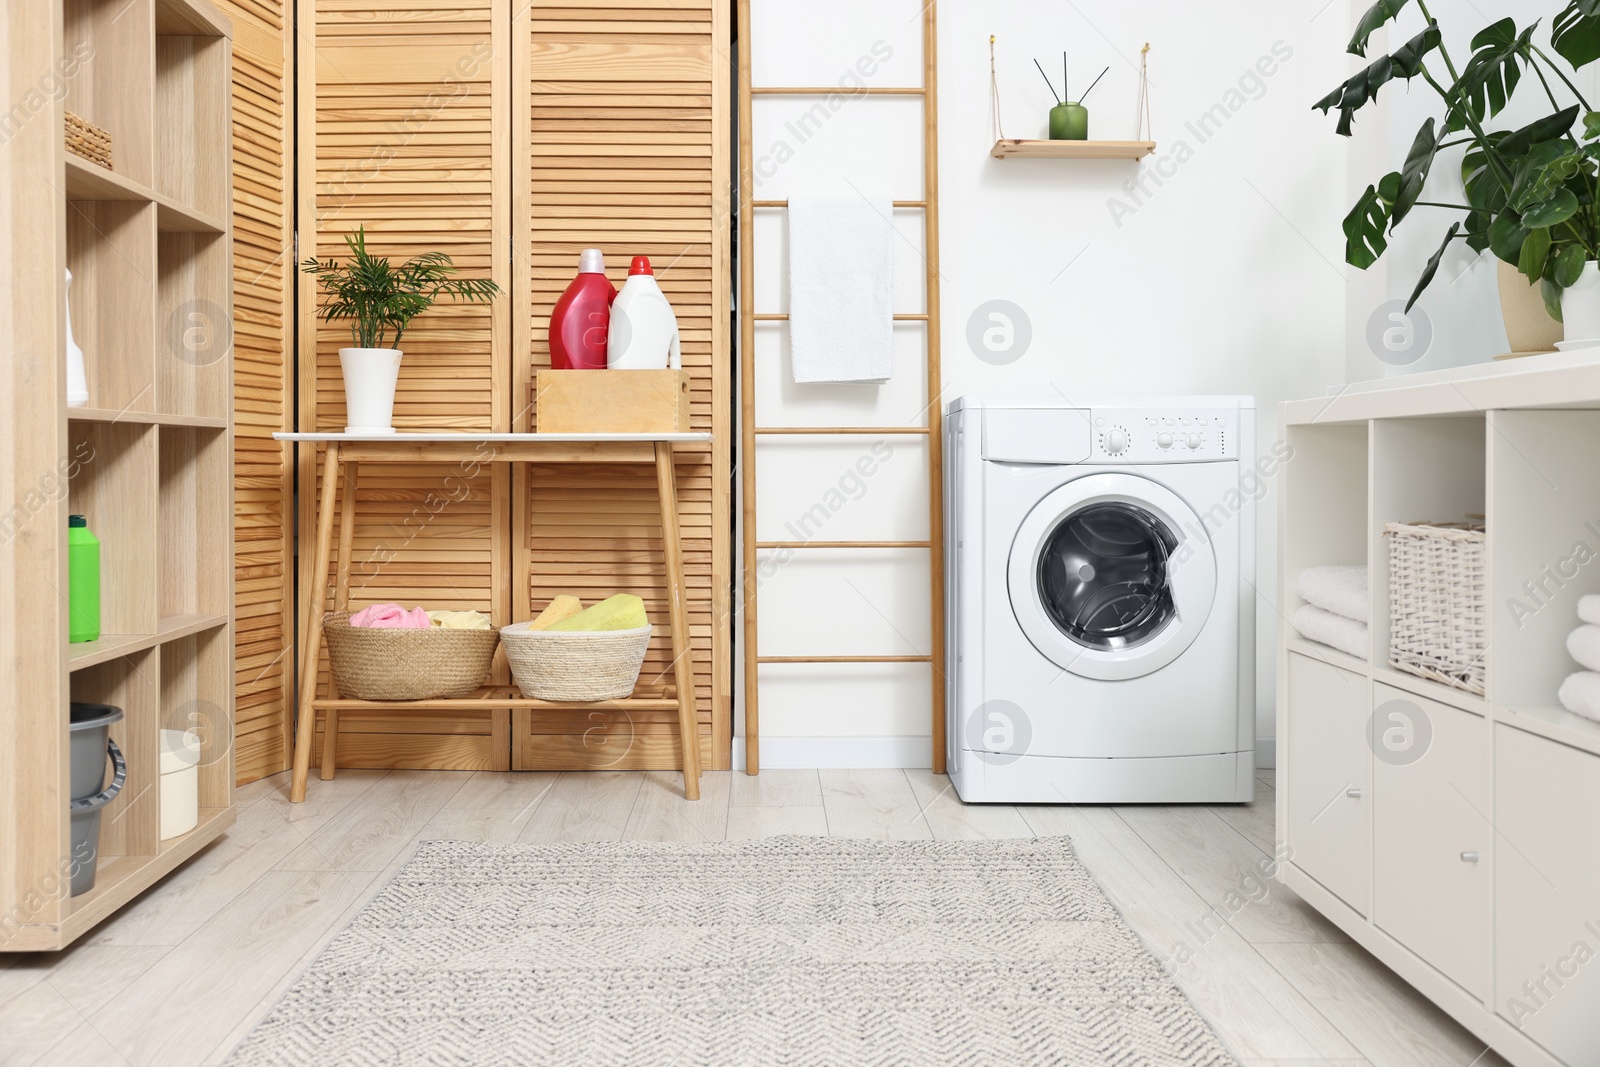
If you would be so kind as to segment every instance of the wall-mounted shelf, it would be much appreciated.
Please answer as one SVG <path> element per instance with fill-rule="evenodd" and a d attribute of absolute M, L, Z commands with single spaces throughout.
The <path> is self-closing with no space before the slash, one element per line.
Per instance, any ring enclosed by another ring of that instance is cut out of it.
<path fill-rule="evenodd" d="M 990 155 L 995 158 L 1120 159 L 1135 160 L 1153 153 L 1156 146 L 1154 141 L 1074 140 L 1044 140 L 1002 139 L 995 142 Z"/>

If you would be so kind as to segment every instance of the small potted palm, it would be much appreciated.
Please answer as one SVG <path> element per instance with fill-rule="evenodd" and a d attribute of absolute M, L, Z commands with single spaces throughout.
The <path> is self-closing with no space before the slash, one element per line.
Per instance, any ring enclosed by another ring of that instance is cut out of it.
<path fill-rule="evenodd" d="M 374 257 L 365 247 L 364 226 L 344 238 L 351 255 L 349 261 L 306 259 L 301 269 L 316 276 L 324 300 L 319 309 L 326 321 L 349 320 L 352 346 L 339 349 L 347 406 L 346 433 L 393 434 L 392 415 L 398 374 L 403 353 L 398 346 L 409 322 L 443 297 L 472 302 L 490 302 L 501 290 L 493 280 L 453 278 L 457 270 L 449 254 L 428 252 L 393 268 L 387 258 Z"/>

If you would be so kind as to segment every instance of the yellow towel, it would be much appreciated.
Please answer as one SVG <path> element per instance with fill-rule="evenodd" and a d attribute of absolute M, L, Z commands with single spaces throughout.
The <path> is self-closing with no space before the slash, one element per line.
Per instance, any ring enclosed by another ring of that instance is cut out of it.
<path fill-rule="evenodd" d="M 547 628 L 552 632 L 589 631 L 604 631 L 641 628 L 648 623 L 643 602 L 639 597 L 628 594 L 617 594 Z"/>
<path fill-rule="evenodd" d="M 576 615 L 584 609 L 578 597 L 567 595 L 556 596 L 539 616 L 531 623 L 529 628 L 536 631 L 546 629 L 558 622 Z"/>
<path fill-rule="evenodd" d="M 491 626 L 489 618 L 480 612 L 472 611 L 443 610 L 427 612 L 432 628 L 475 630 L 490 630 Z"/>

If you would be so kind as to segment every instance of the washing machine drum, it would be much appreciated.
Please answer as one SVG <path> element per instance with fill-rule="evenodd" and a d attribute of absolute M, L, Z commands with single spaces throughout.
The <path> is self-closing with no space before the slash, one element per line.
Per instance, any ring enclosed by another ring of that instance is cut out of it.
<path fill-rule="evenodd" d="M 1208 618 L 1216 591 L 1215 554 L 1202 522 L 1176 494 L 1149 479 L 1127 474 L 1095 474 L 1059 486 L 1035 506 L 1018 529 L 1010 554 L 1008 584 L 1013 611 L 1033 646 L 1063 669 L 1084 677 L 1117 681 L 1149 674 L 1172 662 L 1194 642 Z"/>

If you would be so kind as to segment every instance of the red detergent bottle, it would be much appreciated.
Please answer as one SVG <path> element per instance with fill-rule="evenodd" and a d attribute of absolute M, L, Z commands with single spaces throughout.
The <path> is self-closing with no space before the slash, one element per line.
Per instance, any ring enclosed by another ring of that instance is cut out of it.
<path fill-rule="evenodd" d="M 589 369 L 602 370 L 607 368 L 608 331 L 611 305 L 618 292 L 606 277 L 602 252 L 598 249 L 584 249 L 580 256 L 579 274 L 559 298 L 552 312 L 549 329 L 549 346 L 552 369 L 563 370 Z"/>

